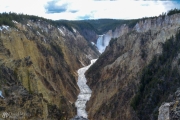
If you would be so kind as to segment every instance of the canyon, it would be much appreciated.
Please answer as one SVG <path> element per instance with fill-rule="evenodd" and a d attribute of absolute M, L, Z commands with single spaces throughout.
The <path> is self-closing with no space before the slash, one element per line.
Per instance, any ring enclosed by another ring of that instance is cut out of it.
<path fill-rule="evenodd" d="M 54 26 L 49 23 L 38 18 L 38 21 L 28 20 L 23 23 L 18 22 L 14 21 L 16 28 L 7 26 L 4 25 L 0 27 L 0 39 L 1 45 L 0 56 L 1 60 L 0 64 L 0 72 L 1 80 L 0 89 L 4 98 L 0 99 L 0 114 L 3 114 L 3 112 L 12 113 L 16 112 L 21 112 L 31 114 L 31 116 L 23 116 L 27 119 L 69 119 L 76 115 L 75 101 L 76 101 L 79 91 L 77 84 L 77 77 L 78 75 L 76 71 L 81 67 L 89 64 L 91 59 L 96 58 L 100 54 L 96 51 L 93 48 L 84 37 L 79 34 L 74 28 L 72 32 L 63 26 L 57 27 Z"/>
<path fill-rule="evenodd" d="M 87 110 L 89 114 L 89 119 L 103 119 L 124 120 L 149 119 L 153 120 L 157 119 L 157 115 L 153 115 L 155 113 L 150 112 L 148 108 L 145 109 L 141 107 L 135 111 L 131 105 L 133 98 L 138 92 L 139 87 L 140 83 L 140 78 L 143 68 L 147 66 L 153 58 L 154 56 L 162 54 L 162 46 L 170 37 L 175 35 L 179 28 L 180 22 L 180 14 L 176 14 L 171 16 L 160 16 L 160 17 L 141 20 L 132 28 L 129 28 L 124 25 L 120 27 L 125 29 L 119 29 L 119 37 L 112 39 L 102 55 L 98 59 L 94 65 L 86 72 L 86 76 L 90 87 L 92 91 L 92 95 L 90 100 L 87 105 Z M 144 106 L 148 104 L 148 103 L 139 103 L 140 105 L 143 104 Z M 154 109 L 158 114 L 157 105 Z M 175 61 L 179 58 L 175 57 L 173 61 Z M 139 113 L 141 111 L 147 113 Z M 112 38 L 113 38 L 113 34 L 111 34 Z"/>
<path fill-rule="evenodd" d="M 23 119 L 33 120 L 37 119 L 54 120 L 76 120 L 80 119 L 99 120 L 148 120 L 177 119 L 179 114 L 179 95 L 178 82 L 180 70 L 179 63 L 180 56 L 178 50 L 179 46 L 180 14 L 175 14 L 141 19 L 134 21 L 130 26 L 129 21 L 125 22 L 121 22 L 114 28 L 110 28 L 101 32 L 97 30 L 101 28 L 94 27 L 92 21 L 50 21 L 37 17 L 31 17 L 24 16 L 23 20 L 12 19 L 14 26 L 0 25 L 0 75 L 1 79 L 0 84 L 0 118 L 4 119 L 3 112 L 16 114 L 14 110 L 21 112 L 26 113 Z M 164 69 L 169 65 L 168 77 L 160 74 L 160 68 Z M 163 89 L 162 96 L 158 96 L 159 100 L 154 100 L 154 96 Z M 162 88 L 162 84 L 166 84 L 166 80 L 174 88 L 168 87 Z M 169 50 L 177 54 L 168 54 Z M 178 47 L 169 47 L 171 44 Z M 150 73 L 149 69 L 156 72 Z M 148 82 L 144 81 L 149 77 Z M 161 56 L 166 54 L 166 58 Z M 160 67 L 158 61 L 162 63 Z"/>

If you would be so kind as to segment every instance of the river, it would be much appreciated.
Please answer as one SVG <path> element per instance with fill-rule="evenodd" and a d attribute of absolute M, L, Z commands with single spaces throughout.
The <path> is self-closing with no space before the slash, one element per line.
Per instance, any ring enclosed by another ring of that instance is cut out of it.
<path fill-rule="evenodd" d="M 91 64 L 87 66 L 81 68 L 77 71 L 78 73 L 78 80 L 77 84 L 80 90 L 80 92 L 77 99 L 75 103 L 75 105 L 77 109 L 77 116 L 70 120 L 87 120 L 88 114 L 87 116 L 86 108 L 86 104 L 89 99 L 90 99 L 92 91 L 91 90 L 87 84 L 86 83 L 87 81 L 84 74 L 85 74 L 85 73 L 89 68 L 97 59 L 93 59 L 92 61 L 91 59 Z"/>

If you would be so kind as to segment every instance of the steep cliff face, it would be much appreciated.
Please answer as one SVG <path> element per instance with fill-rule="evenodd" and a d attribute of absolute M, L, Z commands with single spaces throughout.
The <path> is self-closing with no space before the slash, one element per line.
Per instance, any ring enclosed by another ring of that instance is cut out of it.
<path fill-rule="evenodd" d="M 0 118 L 4 117 L 1 116 L 4 112 L 11 113 L 11 117 L 15 117 L 20 118 L 18 112 L 25 113 L 21 116 L 27 119 L 69 119 L 76 115 L 76 112 L 74 104 L 77 98 L 79 91 L 77 84 L 77 70 L 81 67 L 89 64 L 91 59 L 98 57 L 99 53 L 93 50 L 91 45 L 85 39 L 74 27 L 72 32 L 66 28 L 62 26 L 56 27 L 45 21 L 40 20 L 36 21 L 30 20 L 26 20 L 22 23 L 14 22 L 17 28 L 10 27 L 6 26 L 0 26 L 0 75 L 1 79 L 0 84 L 0 89 L 4 98 L 0 97 Z"/>
<path fill-rule="evenodd" d="M 97 34 L 94 30 L 86 29 L 82 29 L 82 31 L 80 32 L 88 41 L 96 43 L 97 39 L 98 39 L 98 35 Z"/>
<path fill-rule="evenodd" d="M 122 30 L 120 29 L 119 33 L 123 33 L 116 39 L 112 39 L 109 44 L 105 51 L 99 58 L 93 66 L 87 71 L 86 76 L 88 80 L 89 85 L 92 90 L 92 95 L 90 101 L 88 102 L 87 109 L 89 112 L 89 118 L 94 120 L 101 119 L 128 120 L 132 120 L 139 119 L 137 114 L 130 105 L 133 96 L 137 93 L 140 80 L 140 75 L 142 70 L 145 66 L 149 64 L 153 57 L 162 53 L 162 44 L 169 38 L 176 33 L 180 26 L 180 14 L 174 14 L 176 15 L 160 17 L 149 19 L 143 20 L 138 22 L 133 29 L 124 29 L 125 32 L 121 32 Z"/>
<path fill-rule="evenodd" d="M 124 24 L 124 25 L 117 27 L 114 31 L 110 30 L 106 33 L 102 35 L 99 35 L 98 39 L 97 40 L 96 45 L 100 53 L 103 53 L 108 45 L 109 45 L 110 40 L 113 38 L 117 38 L 123 35 L 124 34 L 128 33 L 129 31 L 129 27 Z"/>
<path fill-rule="evenodd" d="M 179 104 L 180 100 L 179 102 L 180 98 L 179 99 L 180 95 L 180 89 L 178 88 L 174 95 L 172 95 L 174 99 L 175 100 L 173 100 L 169 102 L 164 103 L 159 107 L 159 111 L 158 120 L 175 120 L 180 118 L 180 113 L 179 108 L 180 104 L 179 106 L 180 102 Z"/>

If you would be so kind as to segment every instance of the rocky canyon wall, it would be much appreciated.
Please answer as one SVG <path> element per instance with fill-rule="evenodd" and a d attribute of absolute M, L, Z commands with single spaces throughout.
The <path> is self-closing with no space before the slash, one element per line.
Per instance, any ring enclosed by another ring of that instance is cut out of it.
<path fill-rule="evenodd" d="M 0 100 L 0 119 L 3 112 L 8 113 L 10 118 L 10 113 L 12 113 L 11 117 L 15 117 L 19 118 L 21 116 L 12 116 L 18 114 L 19 112 L 24 113 L 24 119 L 48 119 L 52 120 L 63 119 L 70 119 L 76 115 L 76 109 L 74 103 L 76 101 L 79 90 L 77 83 L 77 70 L 81 67 L 89 64 L 91 59 L 98 57 L 99 53 L 93 50 L 89 43 L 87 41 L 77 30 L 73 28 L 73 31 L 69 31 L 66 27 L 62 26 L 57 27 L 43 20 L 39 19 L 38 21 L 28 20 L 20 23 L 13 21 L 16 27 L 0 26 L 0 75 L 1 79 L 0 84 L 0 89 L 2 93 Z"/>
<path fill-rule="evenodd" d="M 87 110 L 89 113 L 89 119 L 96 120 L 105 119 L 110 120 L 108 119 L 119 120 L 134 120 L 139 119 L 137 114 L 130 105 L 132 99 L 137 92 L 140 80 L 140 75 L 144 67 L 149 64 L 153 57 L 162 53 L 162 46 L 166 40 L 176 33 L 180 26 L 180 14 L 176 14 L 169 16 L 162 16 L 139 21 L 133 29 L 129 29 L 123 26 L 119 27 L 125 29 L 119 29 L 114 36 L 121 36 L 116 39 L 111 40 L 108 46 L 103 54 L 99 58 L 93 66 L 86 72 L 86 76 L 88 81 L 88 85 L 89 85 L 92 91 L 92 96 L 87 106 Z"/>

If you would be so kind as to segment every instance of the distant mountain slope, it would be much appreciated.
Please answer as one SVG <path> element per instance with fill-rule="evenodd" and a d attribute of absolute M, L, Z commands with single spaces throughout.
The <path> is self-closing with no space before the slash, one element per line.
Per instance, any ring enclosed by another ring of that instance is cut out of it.
<path fill-rule="evenodd" d="M 5 25 L 14 26 L 14 23 L 11 21 L 14 20 L 19 22 L 23 22 L 25 18 L 26 19 L 30 19 L 36 21 L 40 19 L 49 23 L 53 24 L 55 26 L 64 26 L 69 30 L 72 32 L 73 31 L 72 27 L 76 28 L 81 34 L 85 35 L 85 38 L 88 40 L 90 40 L 91 36 L 90 37 L 87 35 L 85 34 L 90 34 L 89 31 L 94 32 L 93 34 L 98 34 L 98 35 L 106 33 L 109 30 L 113 30 L 117 27 L 122 25 L 123 24 L 127 24 L 130 28 L 134 27 L 134 25 L 141 19 L 127 20 L 122 20 L 110 19 L 106 19 L 88 20 L 55 20 L 57 21 L 50 20 L 43 18 L 41 18 L 37 16 L 31 16 L 22 14 L 10 13 L 4 13 L 0 14 L 0 25 Z"/>
<path fill-rule="evenodd" d="M 115 28 L 124 24 L 127 24 L 130 28 L 134 27 L 134 26 L 139 20 L 140 19 L 128 20 L 123 20 L 109 19 L 99 19 L 95 20 L 85 20 L 89 23 L 92 24 L 93 27 L 97 29 L 97 33 L 99 34 L 103 34 L 110 30 L 115 30 Z"/>

